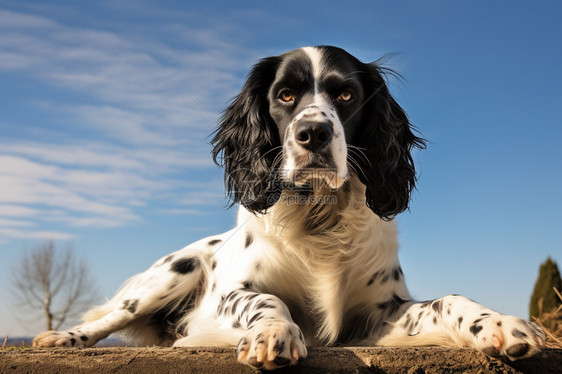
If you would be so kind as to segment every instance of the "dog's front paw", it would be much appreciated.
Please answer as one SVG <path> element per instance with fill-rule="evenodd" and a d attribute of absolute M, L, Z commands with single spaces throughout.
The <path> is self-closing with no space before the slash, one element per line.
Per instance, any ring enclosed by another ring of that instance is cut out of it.
<path fill-rule="evenodd" d="M 545 340 L 545 334 L 537 325 L 514 316 L 499 315 L 485 315 L 473 321 L 469 329 L 474 338 L 476 348 L 493 357 L 505 356 L 512 360 L 529 357 L 537 353 L 544 346 Z"/>
<path fill-rule="evenodd" d="M 239 342 L 237 349 L 237 355 L 238 361 L 261 369 L 271 370 L 290 365 L 295 365 L 299 359 L 307 357 L 307 351 L 301 330 L 296 324 L 283 320 L 275 320 L 270 319 L 258 321 Z"/>
<path fill-rule="evenodd" d="M 32 343 L 33 347 L 84 347 L 89 346 L 88 343 L 89 339 L 86 335 L 76 332 L 69 331 L 65 332 L 54 331 L 50 330 L 42 333 L 35 337 Z"/>

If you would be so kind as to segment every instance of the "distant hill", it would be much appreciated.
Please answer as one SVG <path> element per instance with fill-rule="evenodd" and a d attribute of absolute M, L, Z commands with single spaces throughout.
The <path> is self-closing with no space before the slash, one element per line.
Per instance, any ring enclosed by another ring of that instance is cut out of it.
<path fill-rule="evenodd" d="M 9 337 L 6 341 L 5 347 L 24 346 L 31 346 L 32 341 L 33 337 Z M 95 345 L 97 347 L 106 347 L 127 346 L 131 346 L 119 339 L 111 337 L 111 338 L 104 339 Z M 2 344 L 4 339 L 0 339 L 0 347 Z"/>
<path fill-rule="evenodd" d="M 33 339 L 32 337 L 18 337 L 10 338 L 10 337 L 6 340 L 5 347 L 22 346 L 30 346 Z M 3 344 L 4 339 L 0 339 L 0 340 Z"/>

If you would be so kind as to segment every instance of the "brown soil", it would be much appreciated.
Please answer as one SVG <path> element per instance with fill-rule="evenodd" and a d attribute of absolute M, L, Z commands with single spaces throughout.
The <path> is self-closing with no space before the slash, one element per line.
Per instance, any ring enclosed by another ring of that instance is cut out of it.
<path fill-rule="evenodd" d="M 0 373 L 181 373 L 255 373 L 260 371 L 236 363 L 234 348 L 162 348 L 156 347 L 142 348 L 121 347 L 117 348 L 54 348 L 50 349 L 12 348 L 0 349 Z M 511 362 L 494 359 L 469 349 L 457 349 L 430 347 L 402 348 L 377 348 L 355 347 L 353 348 L 310 348 L 308 358 L 295 367 L 282 369 L 276 373 L 404 373 L 410 374 L 433 373 L 562 373 L 562 349 L 547 349 L 530 359 Z"/>

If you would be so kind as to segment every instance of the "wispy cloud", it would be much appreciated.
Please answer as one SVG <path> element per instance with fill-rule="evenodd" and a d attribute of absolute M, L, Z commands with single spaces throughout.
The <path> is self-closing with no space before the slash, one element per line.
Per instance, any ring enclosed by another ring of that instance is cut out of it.
<path fill-rule="evenodd" d="M 53 231 L 37 230 L 30 231 L 26 230 L 22 230 L 10 228 L 4 228 L 0 227 L 0 243 L 6 243 L 10 239 L 35 239 L 58 240 L 68 240 L 73 238 L 73 235 L 66 233 Z"/>
<path fill-rule="evenodd" d="M 141 221 L 140 206 L 168 214 L 203 214 L 205 204 L 224 204 L 221 182 L 213 178 L 198 182 L 187 178 L 196 170 L 202 171 L 213 168 L 206 138 L 215 125 L 212 118 L 218 118 L 220 109 L 238 86 L 241 77 L 235 72 L 247 69 L 252 54 L 241 46 L 225 41 L 224 34 L 229 30 L 192 30 L 181 24 L 167 24 L 167 32 L 176 33 L 184 45 L 173 48 L 159 43 L 157 38 L 146 37 L 142 41 L 119 32 L 65 25 L 45 16 L 0 9 L 0 74 L 34 80 L 45 90 L 56 90 L 61 95 L 29 95 L 23 104 L 43 116 L 38 120 L 9 120 L 0 118 L 0 123 L 5 129 L 0 145 L 0 238 L 70 238 L 73 227 L 114 227 Z"/>

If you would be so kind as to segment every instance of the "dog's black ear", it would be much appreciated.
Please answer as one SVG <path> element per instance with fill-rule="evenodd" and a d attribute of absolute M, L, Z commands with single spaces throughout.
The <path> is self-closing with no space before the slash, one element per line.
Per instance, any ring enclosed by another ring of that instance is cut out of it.
<path fill-rule="evenodd" d="M 411 193 L 415 187 L 416 175 L 413 159 L 411 153 L 414 148 L 425 148 L 425 140 L 415 135 L 414 130 L 406 114 L 391 95 L 385 81 L 386 74 L 391 71 L 384 70 L 375 63 L 365 65 L 366 70 L 364 80 L 365 100 L 369 100 L 363 106 L 361 126 L 354 138 L 352 144 L 360 148 L 358 152 L 364 153 L 361 157 L 354 157 L 358 162 L 361 169 L 358 173 L 359 178 L 366 186 L 366 202 L 371 210 L 385 220 L 394 218 L 395 215 L 408 209 Z"/>
<path fill-rule="evenodd" d="M 274 79 L 280 61 L 279 57 L 270 57 L 262 60 L 255 65 L 249 75 L 239 95 L 235 98 L 224 112 L 212 141 L 213 148 L 212 153 L 215 163 L 225 168 L 225 185 L 232 204 L 239 203 L 252 212 L 263 212 L 277 201 L 280 196 L 277 192 L 273 167 L 274 159 L 281 150 L 278 129 L 269 113 L 268 90 Z"/>

